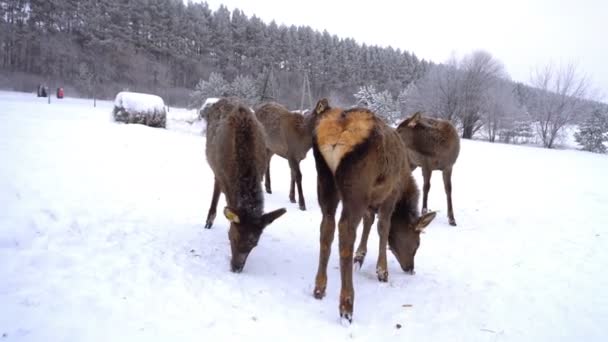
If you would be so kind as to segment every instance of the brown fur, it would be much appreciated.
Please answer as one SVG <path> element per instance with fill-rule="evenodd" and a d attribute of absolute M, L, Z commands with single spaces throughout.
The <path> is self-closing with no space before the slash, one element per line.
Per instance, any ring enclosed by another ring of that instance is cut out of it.
<path fill-rule="evenodd" d="M 273 102 L 269 102 L 258 107 L 255 113 L 257 117 L 263 125 L 266 131 L 268 139 L 268 148 L 270 152 L 268 155 L 268 164 L 265 179 L 265 186 L 268 193 L 272 192 L 271 188 L 270 171 L 270 160 L 274 153 L 288 160 L 291 169 L 290 198 L 291 202 L 295 203 L 295 186 L 297 184 L 299 208 L 305 211 L 306 207 L 303 195 L 301 181 L 302 177 L 299 165 L 300 161 L 304 159 L 312 146 L 312 137 L 316 116 L 315 112 L 307 115 L 291 112 L 281 105 Z"/>
<path fill-rule="evenodd" d="M 395 207 L 400 203 L 405 207 L 411 207 L 410 202 L 418 200 L 411 197 L 412 180 L 403 142 L 395 131 L 367 109 L 357 108 L 347 110 L 329 107 L 326 100 L 321 100 L 317 106 L 316 112 L 320 115 L 313 139 L 313 149 L 318 177 L 318 198 L 322 213 L 319 266 L 316 278 L 314 297 L 321 299 L 325 294 L 327 279 L 327 268 L 335 227 L 335 213 L 338 202 L 342 201 L 342 211 L 338 227 L 339 231 L 340 266 L 342 283 L 340 299 L 340 316 L 350 321 L 352 317 L 354 298 L 354 292 L 352 282 L 353 252 L 357 226 L 366 212 L 366 224 L 367 230 L 371 225 L 370 219 L 377 211 L 379 216 L 378 228 L 380 239 L 380 250 L 377 266 L 377 274 L 380 281 L 387 281 L 388 277 L 386 255 L 386 247 L 391 238 L 389 233 L 393 232 L 394 249 L 400 251 L 403 247 L 397 243 L 411 240 L 414 236 L 404 236 L 411 228 L 417 237 L 422 226 L 419 220 L 412 222 L 407 213 L 393 215 Z M 398 258 L 404 257 L 406 253 L 394 253 Z M 394 227 L 392 220 L 395 216 Z M 408 254 L 408 258 L 414 255 Z"/>
<path fill-rule="evenodd" d="M 404 121 L 398 126 L 397 130 L 408 150 L 408 158 L 413 171 L 417 166 L 421 166 L 424 181 L 423 188 L 423 202 L 422 209 L 423 213 L 427 211 L 427 207 L 428 193 L 430 189 L 430 181 L 432 170 L 441 170 L 443 174 L 444 186 L 447 199 L 449 223 L 455 227 L 456 223 L 453 212 L 451 193 L 452 191 L 451 176 L 454 165 L 458 157 L 460 149 L 460 140 L 457 130 L 449 121 L 424 117 L 419 112 Z"/>
<path fill-rule="evenodd" d="M 261 185 L 262 177 L 266 169 L 266 140 L 264 129 L 250 110 L 235 98 L 225 98 L 220 100 L 211 107 L 207 113 L 207 131 L 206 152 L 207 160 L 215 176 L 214 190 L 205 227 L 210 229 L 216 216 L 216 210 L 220 192 L 226 196 L 227 206 L 224 211 L 225 215 L 231 222 L 229 233 L 232 254 L 231 267 L 236 273 L 241 271 L 251 250 L 256 246 L 264 227 L 286 212 L 284 208 L 265 214 L 263 213 L 264 201 Z"/>

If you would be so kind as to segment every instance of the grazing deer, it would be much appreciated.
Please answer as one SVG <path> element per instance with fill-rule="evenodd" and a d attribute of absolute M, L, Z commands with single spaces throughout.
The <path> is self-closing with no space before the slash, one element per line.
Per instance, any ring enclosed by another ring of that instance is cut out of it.
<path fill-rule="evenodd" d="M 297 185 L 299 209 L 306 210 L 305 202 L 302 189 L 302 175 L 300 170 L 299 163 L 305 158 L 307 153 L 312 146 L 312 136 L 316 119 L 316 115 L 312 113 L 308 115 L 304 115 L 290 111 L 278 103 L 270 102 L 262 105 L 255 112 L 256 116 L 264 126 L 268 137 L 268 147 L 270 151 L 268 155 L 268 165 L 265 177 L 265 187 L 267 193 L 272 193 L 270 175 L 270 160 L 274 153 L 288 160 L 291 171 L 291 178 L 289 198 L 292 203 L 295 203 L 295 185 Z"/>
<path fill-rule="evenodd" d="M 223 98 L 217 102 L 206 112 L 207 126 L 206 157 L 215 177 L 214 188 L 205 228 L 211 228 L 216 215 L 216 211 L 220 192 L 225 195 L 227 204 L 223 213 L 230 222 L 229 237 L 232 255 L 231 262 L 231 270 L 238 273 L 242 271 L 248 256 L 252 249 L 256 246 L 264 228 L 287 211 L 283 208 L 264 214 L 264 200 L 261 181 L 266 168 L 266 150 L 264 129 L 250 110 L 234 98 Z"/>
<path fill-rule="evenodd" d="M 419 165 L 422 169 L 422 173 L 424 182 L 423 187 L 423 196 L 422 213 L 426 213 L 428 209 L 427 205 L 428 193 L 430 189 L 430 184 L 431 174 L 433 170 L 442 170 L 445 191 L 447 200 L 449 225 L 456 226 L 452 204 L 452 187 L 451 178 L 453 166 L 458 158 L 460 147 L 460 140 L 457 130 L 449 121 L 445 120 L 422 117 L 421 113 L 417 112 L 405 120 L 398 126 L 397 130 L 408 150 L 408 154 L 410 165 L 413 171 Z"/>
<path fill-rule="evenodd" d="M 391 217 L 388 241 L 389 249 L 393 252 L 403 271 L 410 274 L 414 274 L 414 261 L 417 250 L 420 244 L 420 234 L 427 225 L 434 219 L 436 212 L 430 212 L 420 216 L 418 209 L 419 191 L 414 177 L 410 174 L 408 179 L 403 187 L 401 196 L 396 204 Z M 368 210 L 363 217 L 363 231 L 361 239 L 354 258 L 354 263 L 361 267 L 367 252 L 367 243 L 371 228 L 375 218 L 376 212 L 373 210 Z"/>
<path fill-rule="evenodd" d="M 317 172 L 317 183 L 318 199 L 322 212 L 319 264 L 315 282 L 314 297 L 320 299 L 324 297 L 327 283 L 327 264 L 329 259 L 335 228 L 335 212 L 339 201 L 342 200 L 342 211 L 338 226 L 340 261 L 341 285 L 339 312 L 343 320 L 352 322 L 354 295 L 352 280 L 353 260 L 353 252 L 357 227 L 365 213 L 371 211 L 378 212 L 378 229 L 380 237 L 379 254 L 377 264 L 377 276 L 380 281 L 388 281 L 386 253 L 387 245 L 391 239 L 393 252 L 405 270 L 409 268 L 408 258 L 413 258 L 417 243 L 411 251 L 411 239 L 433 220 L 434 212 L 418 218 L 414 221 L 406 210 L 400 207 L 411 207 L 411 172 L 407 161 L 404 144 L 396 132 L 369 110 L 360 108 L 346 110 L 331 107 L 325 98 L 318 102 L 314 110 L 318 120 L 313 139 L 313 151 Z M 396 208 L 405 212 L 393 215 Z M 368 228 L 372 224 L 368 221 Z"/>

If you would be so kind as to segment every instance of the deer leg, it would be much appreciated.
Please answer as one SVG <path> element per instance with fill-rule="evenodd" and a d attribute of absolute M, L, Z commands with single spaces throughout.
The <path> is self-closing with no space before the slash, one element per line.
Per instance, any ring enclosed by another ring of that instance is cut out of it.
<path fill-rule="evenodd" d="M 370 232 L 372 224 L 373 225 L 375 218 L 375 213 L 371 210 L 367 210 L 363 218 L 363 231 L 360 242 L 355 254 L 354 261 L 355 264 L 358 264 L 358 267 L 361 268 L 365 258 L 367 251 L 367 247 L 368 239 Z"/>
<path fill-rule="evenodd" d="M 448 213 L 449 224 L 456 227 L 456 223 L 453 212 L 452 199 L 452 195 L 451 197 L 452 190 L 451 177 L 452 171 L 451 167 L 444 170 L 443 171 L 443 179 L 446 196 L 447 197 Z"/>
<path fill-rule="evenodd" d="M 208 213 L 207 219 L 204 228 L 209 229 L 211 228 L 213 223 L 216 216 L 216 211 L 220 193 L 220 189 L 219 184 L 217 180 L 215 180 L 213 193 L 210 207 Z"/>
<path fill-rule="evenodd" d="M 315 281 L 314 297 L 321 300 L 325 295 L 327 280 L 327 268 L 328 262 L 331 252 L 331 246 L 334 238 L 335 228 L 335 214 L 339 198 L 333 179 L 318 177 L 318 183 L 317 190 L 319 203 L 322 213 L 322 220 L 320 228 L 320 249 L 318 269 Z"/>
<path fill-rule="evenodd" d="M 378 215 L 378 222 L 377 226 L 379 237 L 379 251 L 377 263 L 377 276 L 379 281 L 384 282 L 388 282 L 387 250 L 389 231 L 390 233 L 390 222 L 396 200 L 395 196 L 391 196 L 380 208 Z"/>
<path fill-rule="evenodd" d="M 268 158 L 267 167 L 265 175 L 265 189 L 268 194 L 272 194 L 271 186 L 270 171 L 270 163 L 272 156 L 268 150 Z"/>
<path fill-rule="evenodd" d="M 295 178 L 296 178 L 294 166 L 293 168 L 292 163 L 290 160 L 289 163 L 291 173 L 290 186 L 289 199 L 291 203 L 296 203 L 295 196 Z"/>
<path fill-rule="evenodd" d="M 428 197 L 428 193 L 430 189 L 431 185 L 430 183 L 431 175 L 432 170 L 427 167 L 422 167 L 423 181 L 423 199 L 422 214 L 426 214 L 428 210 L 427 203 Z"/>
<path fill-rule="evenodd" d="M 344 321 L 352 322 L 354 302 L 354 292 L 352 276 L 353 274 L 353 254 L 354 244 L 356 237 L 356 229 L 363 215 L 365 208 L 360 208 L 343 203 L 343 208 L 340 220 L 338 225 L 339 235 L 341 285 L 339 310 L 341 319 Z"/>
<path fill-rule="evenodd" d="M 302 176 L 299 165 L 298 161 L 290 159 L 289 163 L 292 171 L 292 179 L 291 188 L 293 191 L 294 185 L 294 175 L 295 177 L 295 182 L 297 186 L 298 196 L 298 201 L 300 210 L 306 210 L 306 207 L 303 195 L 301 180 L 302 182 Z M 292 194 L 290 192 L 290 197 Z"/>

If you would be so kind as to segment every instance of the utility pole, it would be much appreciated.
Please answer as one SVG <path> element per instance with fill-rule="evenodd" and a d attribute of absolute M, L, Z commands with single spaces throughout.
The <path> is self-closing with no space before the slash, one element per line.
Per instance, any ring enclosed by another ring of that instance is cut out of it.
<path fill-rule="evenodd" d="M 302 87 L 302 91 L 300 108 L 300 112 L 303 112 L 304 108 L 305 100 L 307 100 L 308 104 L 307 102 L 308 107 L 306 108 L 312 108 L 313 104 L 312 96 L 308 74 L 308 73 L 304 72 L 304 77 Z"/>
<path fill-rule="evenodd" d="M 261 103 L 269 100 L 276 100 L 278 96 L 276 81 L 274 75 L 273 67 L 270 66 L 266 75 L 261 93 L 260 97 Z"/>

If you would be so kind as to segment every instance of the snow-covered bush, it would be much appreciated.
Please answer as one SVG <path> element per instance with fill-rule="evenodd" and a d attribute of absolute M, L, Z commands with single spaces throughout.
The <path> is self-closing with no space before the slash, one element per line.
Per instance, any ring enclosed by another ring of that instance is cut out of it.
<path fill-rule="evenodd" d="M 221 97 L 228 96 L 230 86 L 221 74 L 214 72 L 210 75 L 208 80 L 200 80 L 196 86 L 194 91 L 190 95 L 190 99 L 189 108 L 201 108 L 205 101 L 209 98 Z"/>
<path fill-rule="evenodd" d="M 358 92 L 353 95 L 357 100 L 357 105 L 366 107 L 384 119 L 390 124 L 396 124 L 399 119 L 401 119 L 402 115 L 398 101 L 392 95 L 387 89 L 378 93 L 373 85 L 369 85 L 360 87 Z"/>
<path fill-rule="evenodd" d="M 608 114 L 602 113 L 598 110 L 595 110 L 590 117 L 581 124 L 578 132 L 575 133 L 575 139 L 577 143 L 583 147 L 582 150 L 598 153 L 606 153 L 607 149 L 605 143 L 608 142 Z"/>
<path fill-rule="evenodd" d="M 522 120 L 521 121 L 517 121 L 507 127 L 500 129 L 498 133 L 499 137 L 499 141 L 506 143 L 517 144 L 528 144 L 533 142 L 535 134 L 533 128 L 532 123 L 528 121 Z"/>
<path fill-rule="evenodd" d="M 250 106 L 254 104 L 258 97 L 258 91 L 254 80 L 249 76 L 238 76 L 230 83 L 225 80 L 222 75 L 215 73 L 211 73 L 208 80 L 200 80 L 195 89 L 190 95 L 190 108 L 201 108 L 206 100 L 205 99 L 232 96 L 237 97 Z"/>
<path fill-rule="evenodd" d="M 149 94 L 130 92 L 121 92 L 116 95 L 114 102 L 113 115 L 114 120 L 118 122 L 131 123 L 138 123 L 153 127 L 157 127 L 166 128 L 166 108 L 163 99 L 158 96 Z"/>

